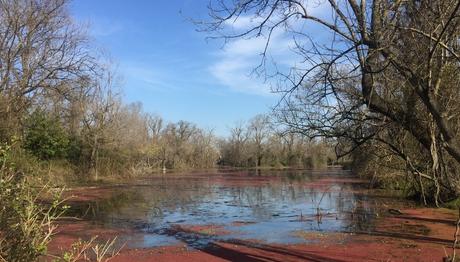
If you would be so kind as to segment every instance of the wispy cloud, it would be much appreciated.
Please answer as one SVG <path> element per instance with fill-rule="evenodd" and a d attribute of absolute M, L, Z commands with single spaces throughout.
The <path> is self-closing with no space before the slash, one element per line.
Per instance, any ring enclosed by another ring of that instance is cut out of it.
<path fill-rule="evenodd" d="M 168 92 L 183 92 L 191 87 L 198 88 L 209 85 L 213 82 L 206 78 L 200 64 L 195 64 L 191 61 L 185 60 L 181 58 L 170 57 L 168 62 L 160 62 L 155 64 L 151 62 L 129 61 L 122 62 L 120 66 L 120 72 L 122 75 L 128 88 L 139 88 L 146 92 L 159 92 L 163 93 Z M 213 90 L 207 90 L 211 92 Z"/>
<path fill-rule="evenodd" d="M 225 59 L 213 65 L 211 72 L 214 77 L 222 84 L 232 89 L 232 90 L 250 94 L 259 95 L 270 95 L 270 89 L 267 84 L 262 82 L 261 79 L 256 79 L 254 75 L 249 74 L 253 67 L 253 60 L 249 60 L 245 58 L 241 59 Z"/>
<path fill-rule="evenodd" d="M 126 83 L 129 88 L 140 88 L 147 89 L 143 91 L 164 91 L 174 89 L 174 86 L 170 84 L 169 78 L 170 78 L 168 73 L 156 68 L 137 63 L 121 63 L 120 70 Z"/>
<path fill-rule="evenodd" d="M 124 28 L 123 24 L 120 23 L 112 20 L 100 18 L 96 19 L 91 19 L 89 22 L 91 36 L 92 35 L 95 37 L 105 37 L 113 35 L 117 33 L 120 33 Z"/>
<path fill-rule="evenodd" d="M 254 69 L 262 62 L 262 57 L 267 41 L 267 37 L 261 37 L 245 39 L 241 38 L 227 44 L 216 56 L 216 62 L 211 65 L 210 70 L 211 74 L 223 85 L 234 91 L 250 94 L 266 96 L 271 94 L 271 82 L 260 75 L 254 73 Z M 294 43 L 292 39 L 285 35 L 280 31 L 274 31 L 270 39 L 267 55 L 267 59 L 275 59 L 284 63 L 292 62 L 292 54 L 291 49 Z M 248 20 L 248 18 L 241 18 L 240 23 L 237 27 L 247 27 L 255 20 Z"/>

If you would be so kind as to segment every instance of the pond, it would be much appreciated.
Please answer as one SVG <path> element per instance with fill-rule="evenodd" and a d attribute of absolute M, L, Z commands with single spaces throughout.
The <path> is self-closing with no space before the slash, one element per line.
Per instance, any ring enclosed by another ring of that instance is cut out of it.
<path fill-rule="evenodd" d="M 72 202 L 71 214 L 89 221 L 99 227 L 118 230 L 123 229 L 128 233 L 119 235 L 119 239 L 131 248 L 139 248 L 163 246 L 184 243 L 188 246 L 200 248 L 214 241 L 227 241 L 233 239 L 253 240 L 265 243 L 295 244 L 306 242 L 301 233 L 310 232 L 322 233 L 337 232 L 351 233 L 356 232 L 364 233 L 374 231 L 375 221 L 388 213 L 388 209 L 414 206 L 413 202 L 403 201 L 367 189 L 368 183 L 339 168 L 332 168 L 325 170 L 222 170 L 154 175 L 119 185 L 104 188 L 104 196 L 97 200 Z"/>

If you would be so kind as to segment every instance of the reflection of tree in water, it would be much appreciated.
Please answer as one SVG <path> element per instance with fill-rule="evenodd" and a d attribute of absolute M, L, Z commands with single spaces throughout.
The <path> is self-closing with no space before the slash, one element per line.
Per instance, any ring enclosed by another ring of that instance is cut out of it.
<path fill-rule="evenodd" d="M 364 231 L 367 232 L 373 229 L 374 221 L 376 215 L 375 206 L 370 204 L 368 197 L 361 194 L 357 194 L 359 195 L 354 195 L 352 204 L 353 208 L 349 211 L 348 215 L 348 219 L 350 222 L 348 228 L 349 231 L 355 232 L 359 231 L 360 232 Z"/>
<path fill-rule="evenodd" d="M 83 218 L 91 220 L 103 220 L 106 214 L 115 212 L 130 203 L 137 202 L 144 202 L 143 195 L 135 191 L 133 192 L 123 190 L 119 192 L 115 192 L 108 198 L 98 200 L 81 202 L 79 201 L 71 201 L 70 205 L 70 209 L 66 211 L 66 215 L 75 217 L 79 218 Z"/>
<path fill-rule="evenodd" d="M 193 217 L 206 223 L 210 217 L 217 219 L 224 215 L 229 219 L 243 214 L 244 218 L 256 221 L 265 221 L 285 217 L 305 216 L 314 217 L 318 207 L 322 215 L 327 215 L 328 223 L 334 223 L 348 231 L 370 231 L 376 216 L 376 200 L 362 193 L 356 194 L 356 185 L 349 183 L 336 183 L 330 182 L 313 186 L 309 185 L 324 177 L 324 174 L 313 174 L 303 171 L 271 171 L 244 175 L 239 174 L 241 179 L 237 184 L 232 184 L 232 174 L 222 175 L 217 179 L 205 176 L 159 176 L 143 181 L 143 184 L 123 187 L 114 187 L 113 192 L 110 198 L 85 204 L 72 210 L 77 214 L 86 214 L 88 218 L 105 223 L 130 226 L 140 223 L 143 227 L 161 225 L 176 214 L 180 214 L 180 219 L 187 219 Z M 267 179 L 260 180 L 261 175 Z"/>
<path fill-rule="evenodd" d="M 153 218 L 161 219 L 162 215 L 165 210 L 180 210 L 187 211 L 200 201 L 202 198 L 211 193 L 208 187 L 200 181 L 181 179 L 159 177 L 147 184 L 131 186 L 114 187 L 109 198 L 81 203 L 74 203 L 69 214 L 71 215 L 101 222 L 109 222 L 136 220 L 142 220 L 146 221 Z"/>

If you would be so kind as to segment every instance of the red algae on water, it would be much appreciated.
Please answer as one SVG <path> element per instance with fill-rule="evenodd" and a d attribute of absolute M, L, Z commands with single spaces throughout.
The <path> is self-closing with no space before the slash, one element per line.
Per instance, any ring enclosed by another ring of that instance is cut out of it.
<path fill-rule="evenodd" d="M 120 235 L 131 241 L 142 240 L 144 236 L 154 237 L 158 234 L 166 234 L 169 238 L 187 234 L 187 238 L 177 238 L 176 244 L 135 248 L 128 243 L 112 261 L 264 261 L 440 261 L 451 252 L 456 218 L 455 212 L 446 209 L 414 208 L 415 203 L 403 201 L 369 191 L 361 185 L 366 182 L 346 173 L 309 178 L 304 181 L 300 174 L 291 182 L 282 176 L 254 175 L 238 171 L 234 173 L 213 175 L 201 174 L 179 175 L 149 178 L 151 185 L 131 189 L 138 194 L 145 194 L 145 200 L 161 195 L 155 203 L 174 204 L 164 210 L 171 212 L 180 207 L 180 211 L 169 220 L 166 213 L 158 218 L 167 226 L 156 232 L 155 225 L 137 216 L 145 211 L 137 213 L 133 200 L 143 202 L 142 198 L 127 198 L 127 204 L 108 201 L 110 208 L 117 207 L 116 212 L 110 214 L 108 222 L 126 212 L 127 216 L 121 219 L 125 226 L 102 226 L 97 215 L 91 220 L 84 217 L 77 220 L 72 219 L 60 221 L 56 236 L 49 247 L 51 253 L 56 254 L 70 247 L 73 242 L 79 239 L 88 239 L 96 235 L 106 240 Z M 114 193 L 124 191 L 124 187 L 102 187 L 98 188 L 82 188 L 69 191 L 68 194 L 75 196 L 70 202 L 77 204 L 110 199 Z M 277 228 L 262 229 L 273 231 L 292 228 L 288 235 L 301 239 L 295 243 L 271 241 L 255 234 L 263 221 L 276 222 Z M 315 215 L 315 207 L 324 204 L 319 210 L 323 218 L 322 224 L 314 225 L 319 222 L 308 218 Z M 256 231 L 247 237 L 255 240 L 245 240 L 239 237 L 237 229 L 244 233 L 251 228 Z M 208 241 L 206 245 L 193 245 L 194 238 Z M 400 210 L 400 214 L 390 214 L 389 208 Z M 214 210 L 221 215 L 210 218 Z M 292 197 L 292 202 L 279 203 Z M 298 206 L 301 210 L 291 209 L 291 205 Z M 334 223 L 346 226 L 334 228 Z M 265 215 L 261 221 L 256 215 Z M 303 199 L 313 193 L 313 198 Z"/>

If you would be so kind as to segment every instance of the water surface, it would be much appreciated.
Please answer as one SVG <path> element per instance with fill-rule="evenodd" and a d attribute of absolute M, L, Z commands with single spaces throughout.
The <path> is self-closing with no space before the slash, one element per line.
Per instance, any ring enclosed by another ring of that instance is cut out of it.
<path fill-rule="evenodd" d="M 128 229 L 133 233 L 121 235 L 120 238 L 130 247 L 149 247 L 185 243 L 191 247 L 201 247 L 217 240 L 249 239 L 267 243 L 279 243 L 283 244 L 302 243 L 307 241 L 296 232 L 371 232 L 377 219 L 385 215 L 385 211 L 389 206 L 402 205 L 398 200 L 382 196 L 370 195 L 365 182 L 354 177 L 349 172 L 338 169 L 329 169 L 320 171 L 304 170 L 292 170 L 240 171 L 224 170 L 209 172 L 194 172 L 190 173 L 154 175 L 109 189 L 109 196 L 101 200 L 82 203 L 73 206 L 73 212 L 99 226 L 117 229 Z M 177 229 L 192 225 L 211 225 L 211 231 L 197 234 Z M 226 234 L 213 234 L 212 226 L 225 230 Z"/>

